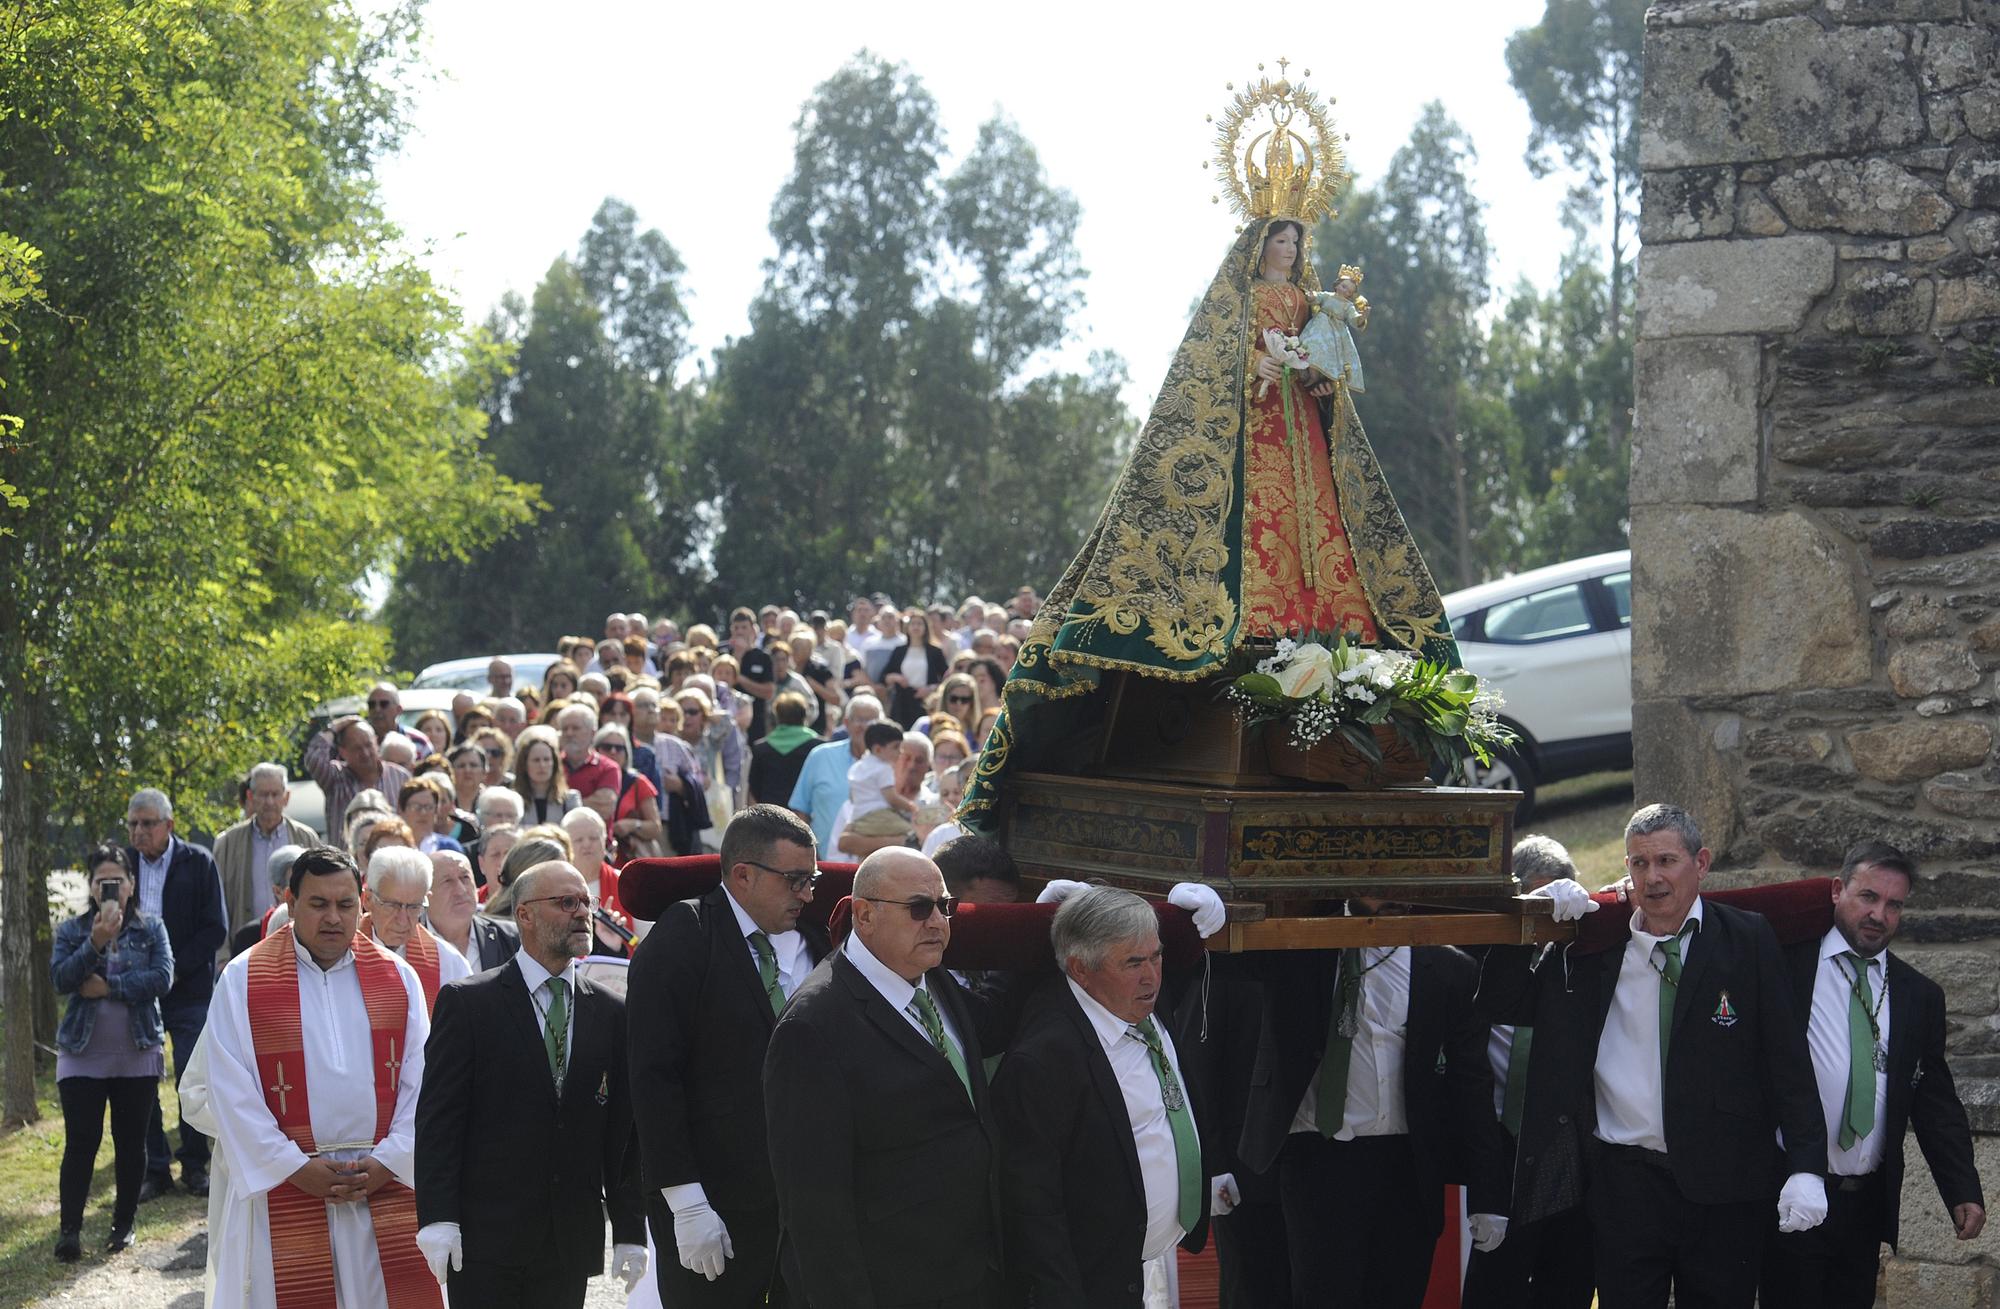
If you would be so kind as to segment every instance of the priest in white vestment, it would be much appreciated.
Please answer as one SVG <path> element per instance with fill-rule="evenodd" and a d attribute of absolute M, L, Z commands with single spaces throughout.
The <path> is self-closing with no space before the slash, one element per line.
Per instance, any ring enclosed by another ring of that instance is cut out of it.
<path fill-rule="evenodd" d="M 338 1309 L 405 1309 L 386 1288 L 368 1197 L 391 1179 L 414 1186 L 414 1120 L 421 1084 L 429 1014 L 416 973 L 406 962 L 361 940 L 370 955 L 391 965 L 404 993 L 405 1022 L 390 1061 L 378 1061 L 355 952 L 361 893 L 360 875 L 348 855 L 319 847 L 302 855 L 293 870 L 288 941 L 295 956 L 303 1073 L 297 1093 L 308 1092 L 311 1136 L 318 1152 L 310 1157 L 281 1130 L 260 1075 L 250 1005 L 252 951 L 238 956 L 223 970 L 211 1009 L 201 1071 L 207 1076 L 193 1088 L 200 1129 L 216 1138 L 219 1148 L 211 1202 L 208 1304 L 216 1309 L 278 1309 L 268 1196 L 288 1182 L 311 1195 L 322 1195 L 332 1254 L 332 1276 Z M 395 1077 L 394 1112 L 378 1138 L 377 1062 Z"/>

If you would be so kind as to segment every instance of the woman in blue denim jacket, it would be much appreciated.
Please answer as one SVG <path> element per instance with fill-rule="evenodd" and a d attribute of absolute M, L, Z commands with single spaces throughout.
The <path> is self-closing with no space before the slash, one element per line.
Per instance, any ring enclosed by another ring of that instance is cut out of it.
<path fill-rule="evenodd" d="M 65 1148 L 60 1170 L 61 1231 L 54 1253 L 58 1260 L 71 1263 L 80 1258 L 82 1219 L 108 1104 L 111 1118 L 116 1186 L 111 1231 L 104 1249 L 114 1253 L 129 1247 L 146 1160 L 146 1131 L 164 1069 L 163 1030 L 159 1001 L 173 983 L 173 953 L 163 922 L 138 908 L 133 870 L 123 847 L 107 842 L 86 858 L 92 907 L 56 926 L 51 968 L 55 991 L 71 996 L 58 1031 L 57 1087 L 65 1118 Z"/>

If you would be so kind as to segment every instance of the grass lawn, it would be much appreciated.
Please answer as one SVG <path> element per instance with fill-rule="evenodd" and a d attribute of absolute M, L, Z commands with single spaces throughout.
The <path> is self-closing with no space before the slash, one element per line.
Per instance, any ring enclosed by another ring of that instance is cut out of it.
<path fill-rule="evenodd" d="M 57 1264 L 50 1255 L 59 1230 L 59 1169 L 64 1143 L 63 1119 L 51 1067 L 37 1082 L 42 1117 L 34 1124 L 0 1133 L 0 1309 L 32 1304 L 105 1260 L 101 1247 L 109 1231 L 114 1185 L 108 1114 L 84 1219 L 82 1261 L 74 1265 Z M 174 1194 L 139 1207 L 136 1230 L 141 1240 L 177 1231 L 205 1218 L 207 1202 L 177 1189 Z M 161 1082 L 160 1094 L 171 1138 L 177 1130 L 177 1103 L 171 1079 Z"/>
<path fill-rule="evenodd" d="M 1595 890 L 1623 877 L 1623 829 L 1634 807 L 1632 773 L 1627 770 L 1592 774 L 1547 785 L 1538 791 L 1536 815 L 1516 836 L 1538 833 L 1560 841 L 1568 850 L 1579 871 L 1578 880 Z"/>

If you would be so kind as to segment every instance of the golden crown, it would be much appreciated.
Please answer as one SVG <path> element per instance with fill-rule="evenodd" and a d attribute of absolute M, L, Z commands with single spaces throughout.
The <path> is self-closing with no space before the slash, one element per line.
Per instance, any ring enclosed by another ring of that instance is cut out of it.
<path fill-rule="evenodd" d="M 1339 266 L 1335 281 L 1344 279 L 1353 281 L 1358 289 L 1363 280 L 1363 272 L 1359 267 L 1343 264 Z"/>
<path fill-rule="evenodd" d="M 1238 92 L 1231 82 L 1225 88 L 1235 92 L 1216 129 L 1214 165 L 1221 171 L 1231 207 L 1245 219 L 1260 220 L 1278 216 L 1297 218 L 1309 228 L 1323 215 L 1335 212 L 1331 203 L 1348 178 L 1343 151 L 1328 108 L 1315 91 L 1284 76 L 1289 60 L 1279 59 L 1280 78 L 1261 77 Z"/>

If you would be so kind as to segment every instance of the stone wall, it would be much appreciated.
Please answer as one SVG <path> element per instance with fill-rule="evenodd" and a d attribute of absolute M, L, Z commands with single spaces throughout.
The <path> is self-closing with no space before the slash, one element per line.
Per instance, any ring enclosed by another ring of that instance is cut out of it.
<path fill-rule="evenodd" d="M 1649 14 L 1642 127 L 1643 195 L 1631 488 L 1635 574 L 1633 664 L 1638 798 L 1683 802 L 1703 821 L 1725 880 L 1772 880 L 1834 869 L 1849 842 L 1872 835 L 1900 844 L 1925 865 L 1899 950 L 1946 988 L 1953 1062 L 1975 1118 L 1988 1189 L 2000 1191 L 2000 915 L 2000 762 L 1996 762 L 1996 669 L 2000 669 L 2000 3 L 1995 0 L 1659 0 Z M 1901 1257 L 1888 1264 L 1883 1286 L 1891 1306 L 1995 1306 L 2000 1270 L 2000 1219 L 1977 1242 L 1956 1243 L 1912 1138 Z"/>

